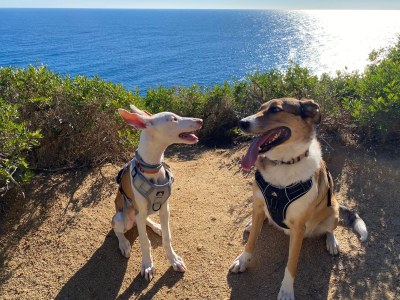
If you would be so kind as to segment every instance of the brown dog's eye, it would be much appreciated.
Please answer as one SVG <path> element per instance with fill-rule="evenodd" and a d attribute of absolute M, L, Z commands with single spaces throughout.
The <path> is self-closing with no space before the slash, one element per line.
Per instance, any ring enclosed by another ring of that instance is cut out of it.
<path fill-rule="evenodd" d="M 270 112 L 274 114 L 279 112 L 282 111 L 280 108 L 275 106 L 276 107 L 272 107 L 269 109 L 269 113 Z"/>

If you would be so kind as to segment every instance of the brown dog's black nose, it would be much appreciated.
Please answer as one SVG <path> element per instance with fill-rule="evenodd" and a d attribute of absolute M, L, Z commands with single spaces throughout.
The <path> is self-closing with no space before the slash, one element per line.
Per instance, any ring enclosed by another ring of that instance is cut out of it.
<path fill-rule="evenodd" d="M 245 130 L 249 128 L 250 126 L 250 122 L 248 121 L 241 120 L 240 119 L 239 124 L 240 129 Z"/>

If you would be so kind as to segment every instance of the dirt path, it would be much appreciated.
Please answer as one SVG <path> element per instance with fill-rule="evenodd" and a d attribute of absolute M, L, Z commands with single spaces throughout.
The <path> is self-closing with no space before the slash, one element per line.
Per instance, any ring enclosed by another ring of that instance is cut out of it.
<path fill-rule="evenodd" d="M 171 203 L 171 220 L 173 243 L 176 252 L 183 256 L 189 269 L 185 274 L 176 273 L 168 266 L 161 243 L 161 238 L 148 230 L 153 249 L 153 255 L 157 273 L 152 282 L 146 283 L 139 275 L 141 258 L 136 227 L 128 233 L 133 245 L 131 259 L 125 259 L 119 252 L 117 240 L 110 228 L 110 220 L 114 210 L 113 199 L 116 186 L 114 180 L 118 166 L 105 166 L 100 169 L 57 175 L 39 176 L 26 191 L 27 200 L 20 197 L 8 199 L 7 213 L 0 216 L 0 299 L 130 299 L 275 299 L 280 287 L 287 258 L 288 236 L 265 224 L 257 245 L 255 258 L 248 272 L 238 275 L 228 274 L 228 268 L 233 259 L 242 251 L 244 242 L 243 228 L 251 214 L 251 183 L 253 176 L 244 176 L 239 170 L 239 161 L 245 148 L 229 150 L 210 150 L 194 148 L 186 148 L 178 153 L 169 153 L 167 159 L 176 177 Z M 342 253 L 337 257 L 330 257 L 324 247 L 324 239 L 306 240 L 303 246 L 295 288 L 297 299 L 400 299 L 399 265 L 400 261 L 400 212 L 399 205 L 400 160 L 336 147 L 326 157 L 334 177 L 340 201 L 357 209 L 366 222 L 370 233 L 369 241 L 361 246 L 354 234 L 340 227 L 336 230 Z"/>

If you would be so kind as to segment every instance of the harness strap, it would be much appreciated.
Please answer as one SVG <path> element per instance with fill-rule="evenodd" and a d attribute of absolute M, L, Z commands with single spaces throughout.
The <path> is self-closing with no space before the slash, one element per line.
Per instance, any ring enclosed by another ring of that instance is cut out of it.
<path fill-rule="evenodd" d="M 325 164 L 326 173 L 327 171 L 328 183 L 328 187 L 327 196 L 328 194 L 327 205 L 329 207 L 331 207 L 331 202 L 333 186 L 333 181 L 332 176 L 328 169 L 326 165 Z"/>

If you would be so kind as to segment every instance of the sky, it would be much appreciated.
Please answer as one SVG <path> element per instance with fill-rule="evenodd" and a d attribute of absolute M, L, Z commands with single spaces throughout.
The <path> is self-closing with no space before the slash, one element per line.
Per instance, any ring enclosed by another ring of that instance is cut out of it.
<path fill-rule="evenodd" d="M 400 10 L 400 0 L 196 0 L 173 0 L 169 1 L 165 0 L 144 0 L 140 1 L 132 0 L 0 0 L 0 8 L 149 8 L 154 9 L 158 8 L 169 9 L 377 9 L 395 9 Z"/>

